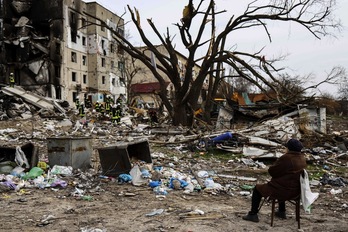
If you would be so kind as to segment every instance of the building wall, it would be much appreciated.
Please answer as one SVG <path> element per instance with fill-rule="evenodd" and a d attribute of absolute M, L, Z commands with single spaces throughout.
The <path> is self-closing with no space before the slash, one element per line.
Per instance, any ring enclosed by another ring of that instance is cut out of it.
<path fill-rule="evenodd" d="M 111 52 L 111 47 L 116 48 L 110 32 L 94 25 L 83 27 L 87 21 L 95 22 L 93 18 L 83 13 L 86 12 L 99 18 L 109 25 L 123 25 L 123 19 L 95 2 L 86 3 L 81 0 L 24 0 L 15 5 L 12 1 L 1 1 L 0 11 L 1 23 L 0 41 L 9 40 L 9 44 L 0 43 L 0 50 L 4 51 L 0 56 L 0 83 L 5 84 L 9 81 L 7 77 L 11 71 L 15 73 L 16 85 L 45 96 L 66 100 L 73 106 L 76 96 L 82 98 L 88 94 L 109 93 L 116 95 L 125 92 L 123 86 L 116 86 L 122 74 L 112 68 L 121 59 L 116 51 Z M 15 24 L 23 24 L 19 27 Z M 31 36 L 31 32 L 37 36 Z"/>
<path fill-rule="evenodd" d="M 89 38 L 89 52 L 90 56 L 89 63 L 89 71 L 90 79 L 93 84 L 92 88 L 97 87 L 100 92 L 111 95 L 115 98 L 117 98 L 119 94 L 126 94 L 125 87 L 121 85 L 120 80 L 122 73 L 118 70 L 117 65 L 123 57 L 117 52 L 117 43 L 112 37 L 112 33 L 108 30 L 102 27 L 97 27 L 93 26 L 88 28 Z M 97 17 L 105 22 L 108 26 L 114 28 L 116 31 L 118 25 L 122 25 L 121 30 L 125 30 L 123 28 L 124 20 L 100 5 L 92 3 L 87 3 L 87 12 L 92 15 Z M 101 23 L 89 16 L 88 20 L 97 24 Z"/>
<path fill-rule="evenodd" d="M 86 17 L 80 14 L 87 9 L 81 0 L 79 4 L 75 4 L 79 1 L 66 0 L 64 7 L 64 31 L 63 56 L 62 71 L 63 75 L 62 82 L 64 93 L 62 96 L 64 100 L 67 100 L 72 106 L 76 96 L 79 96 L 82 100 L 84 93 L 87 93 L 88 81 L 84 81 L 84 75 L 88 76 L 88 60 L 87 33 L 87 29 L 82 28 L 82 24 Z"/>

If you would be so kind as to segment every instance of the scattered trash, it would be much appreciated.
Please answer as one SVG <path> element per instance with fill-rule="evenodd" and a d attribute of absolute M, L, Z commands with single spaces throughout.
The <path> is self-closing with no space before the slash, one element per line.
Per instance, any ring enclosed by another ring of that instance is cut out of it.
<path fill-rule="evenodd" d="M 60 175 L 71 176 L 72 174 L 73 168 L 70 166 L 64 166 L 58 165 L 54 165 L 51 170 L 51 174 L 56 175 Z"/>
<path fill-rule="evenodd" d="M 39 176 L 41 176 L 44 172 L 41 168 L 37 167 L 33 167 L 33 168 L 21 178 L 25 179 L 23 180 L 34 179 Z"/>
<path fill-rule="evenodd" d="M 334 195 L 342 193 L 342 189 L 336 189 L 338 190 L 332 189 L 330 190 L 330 194 Z"/>
<path fill-rule="evenodd" d="M 156 209 L 150 213 L 145 214 L 145 216 L 151 217 L 154 216 L 162 214 L 164 211 L 164 209 Z"/>

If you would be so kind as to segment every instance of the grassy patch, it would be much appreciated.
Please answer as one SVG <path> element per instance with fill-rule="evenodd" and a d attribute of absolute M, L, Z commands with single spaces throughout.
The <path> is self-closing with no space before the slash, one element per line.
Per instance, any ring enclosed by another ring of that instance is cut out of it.
<path fill-rule="evenodd" d="M 206 152 L 202 152 L 198 153 L 198 156 L 203 159 L 207 159 L 208 160 L 212 158 L 216 159 L 220 161 L 225 161 L 238 159 L 243 157 L 243 154 L 234 154 L 230 152 L 222 151 L 224 150 L 215 149 L 211 149 Z"/>
<path fill-rule="evenodd" d="M 327 173 L 327 170 L 323 169 L 323 167 L 322 166 L 314 165 L 308 165 L 306 169 L 308 173 L 309 177 L 309 179 L 319 180 L 323 175 L 325 173 Z"/>

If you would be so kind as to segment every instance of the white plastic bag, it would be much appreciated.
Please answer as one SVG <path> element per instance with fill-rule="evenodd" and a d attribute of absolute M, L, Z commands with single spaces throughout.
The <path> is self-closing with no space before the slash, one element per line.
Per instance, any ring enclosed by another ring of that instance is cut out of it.
<path fill-rule="evenodd" d="M 139 186 L 147 183 L 147 180 L 142 177 L 142 173 L 138 165 L 135 165 L 131 170 L 129 174 L 131 175 L 132 179 L 132 184 L 136 186 Z"/>
<path fill-rule="evenodd" d="M 15 159 L 15 161 L 18 166 L 23 167 L 24 164 L 26 166 L 23 168 L 29 168 L 30 166 L 27 159 L 25 154 L 18 145 L 16 148 Z"/>
<path fill-rule="evenodd" d="M 300 176 L 301 194 L 301 201 L 304 209 L 306 213 L 310 213 L 310 210 L 311 206 L 316 199 L 318 198 L 319 194 L 320 193 L 312 193 L 310 189 L 308 174 L 306 170 L 304 170 L 304 178 L 302 175 Z"/>

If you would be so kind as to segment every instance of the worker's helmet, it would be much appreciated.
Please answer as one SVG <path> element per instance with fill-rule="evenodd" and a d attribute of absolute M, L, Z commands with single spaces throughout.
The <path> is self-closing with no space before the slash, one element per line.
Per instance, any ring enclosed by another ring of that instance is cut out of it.
<path fill-rule="evenodd" d="M 113 108 L 116 108 L 117 106 L 117 104 L 115 104 L 114 103 Z"/>
<path fill-rule="evenodd" d="M 76 99 L 79 99 L 79 96 L 77 96 Z"/>
<path fill-rule="evenodd" d="M 12 72 L 10 74 L 11 76 L 14 75 Z"/>

